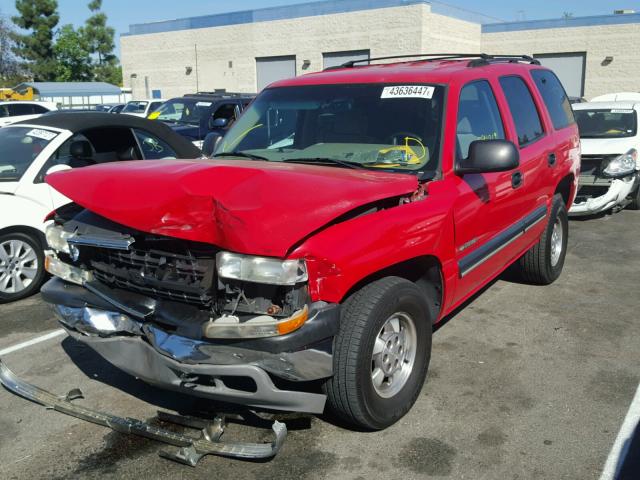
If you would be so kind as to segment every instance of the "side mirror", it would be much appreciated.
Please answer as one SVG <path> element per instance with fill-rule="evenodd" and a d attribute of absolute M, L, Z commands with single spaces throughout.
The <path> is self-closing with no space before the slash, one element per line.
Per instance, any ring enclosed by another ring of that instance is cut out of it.
<path fill-rule="evenodd" d="M 210 122 L 210 128 L 214 129 L 218 129 L 225 128 L 229 124 L 229 120 L 226 118 L 215 118 L 214 120 L 213 116 Z"/>
<path fill-rule="evenodd" d="M 455 169 L 456 173 L 462 175 L 466 174 L 498 172 L 513 170 L 519 166 L 519 152 L 516 146 L 512 142 L 505 140 L 475 140 L 470 145 L 468 158 L 457 164 Z"/>
<path fill-rule="evenodd" d="M 203 154 L 208 157 L 212 156 L 216 148 L 223 137 L 220 133 L 216 132 L 210 132 L 205 138 L 203 142 L 202 149 Z"/>
<path fill-rule="evenodd" d="M 51 167 L 46 171 L 45 176 L 46 176 L 53 173 L 70 170 L 72 169 L 69 165 L 63 164 L 58 164 Z"/>

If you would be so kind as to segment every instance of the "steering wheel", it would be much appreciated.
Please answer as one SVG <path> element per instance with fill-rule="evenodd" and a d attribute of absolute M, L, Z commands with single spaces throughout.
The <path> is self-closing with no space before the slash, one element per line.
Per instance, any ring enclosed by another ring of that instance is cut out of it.
<path fill-rule="evenodd" d="M 387 143 L 394 145 L 404 145 L 405 138 L 410 137 L 409 143 L 412 139 L 416 139 L 420 144 L 424 143 L 421 137 L 412 132 L 404 131 L 398 131 L 386 137 Z"/>

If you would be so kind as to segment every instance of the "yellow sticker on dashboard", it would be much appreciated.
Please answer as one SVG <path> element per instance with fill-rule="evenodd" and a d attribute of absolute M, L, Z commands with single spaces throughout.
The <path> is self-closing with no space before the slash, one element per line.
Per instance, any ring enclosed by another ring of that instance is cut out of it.
<path fill-rule="evenodd" d="M 159 110 L 148 115 L 147 119 L 151 120 L 155 120 L 156 119 L 160 116 L 160 114 Z"/>

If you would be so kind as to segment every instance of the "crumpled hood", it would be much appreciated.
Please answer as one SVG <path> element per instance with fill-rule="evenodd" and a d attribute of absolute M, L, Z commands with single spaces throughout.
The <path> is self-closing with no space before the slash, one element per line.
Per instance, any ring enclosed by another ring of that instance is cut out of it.
<path fill-rule="evenodd" d="M 411 175 L 307 165 L 245 160 L 160 160 L 154 161 L 116 162 L 51 174 L 45 178 L 48 184 L 86 209 L 120 224 L 146 232 L 213 244 L 225 249 L 241 253 L 283 257 L 294 244 L 331 221 L 357 207 L 387 198 L 413 193 L 418 187 L 417 177 Z"/>
<path fill-rule="evenodd" d="M 629 149 L 634 148 L 634 144 L 635 138 L 581 138 L 581 153 L 584 155 L 607 155 L 622 154 L 626 153 Z"/>

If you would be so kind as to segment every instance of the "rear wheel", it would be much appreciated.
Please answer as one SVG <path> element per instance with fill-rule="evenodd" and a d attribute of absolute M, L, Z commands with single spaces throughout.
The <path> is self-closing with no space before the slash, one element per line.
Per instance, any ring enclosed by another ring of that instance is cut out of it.
<path fill-rule="evenodd" d="M 38 239 L 28 234 L 16 232 L 0 235 L 0 303 L 10 302 L 30 296 L 38 291 L 45 277 L 43 249 Z"/>
<path fill-rule="evenodd" d="M 429 363 L 431 348 L 432 321 L 426 296 L 413 282 L 397 277 L 387 277 L 366 286 L 348 298 L 343 305 L 340 329 L 334 341 L 334 376 L 325 383 L 329 404 L 333 411 L 350 423 L 366 429 L 376 430 L 388 427 L 407 413 L 414 403 L 423 385 Z"/>
<path fill-rule="evenodd" d="M 536 284 L 545 285 L 552 283 L 559 277 L 562 271 L 566 254 L 568 235 L 568 217 L 566 207 L 561 195 L 554 195 L 551 210 L 546 228 L 539 240 L 533 247 L 520 258 L 519 263 L 521 275 L 525 281 Z"/>

